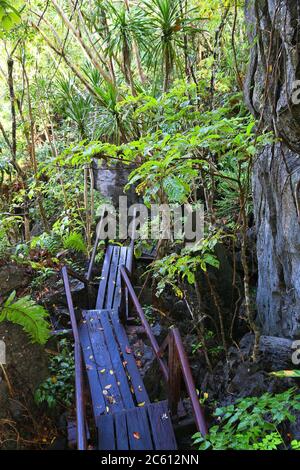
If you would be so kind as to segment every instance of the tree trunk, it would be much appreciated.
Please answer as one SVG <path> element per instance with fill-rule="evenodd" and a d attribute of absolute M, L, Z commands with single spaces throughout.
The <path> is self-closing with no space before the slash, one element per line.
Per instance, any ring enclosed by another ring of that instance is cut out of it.
<path fill-rule="evenodd" d="M 295 83 L 300 77 L 300 21 L 300 0 L 246 0 L 245 15 L 251 47 L 251 55 L 248 73 L 245 83 L 245 100 L 250 110 L 259 120 L 259 127 L 273 130 L 280 141 L 265 147 L 254 163 L 253 182 L 254 205 L 257 233 L 257 249 L 259 273 L 257 297 L 258 319 L 263 334 L 296 338 L 300 333 L 300 169 L 300 106 L 295 99 Z"/>

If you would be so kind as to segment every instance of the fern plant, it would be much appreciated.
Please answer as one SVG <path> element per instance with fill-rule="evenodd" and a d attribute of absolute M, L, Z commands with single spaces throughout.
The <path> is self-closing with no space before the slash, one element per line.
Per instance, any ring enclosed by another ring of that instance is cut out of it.
<path fill-rule="evenodd" d="M 48 313 L 42 306 L 38 304 L 28 296 L 16 300 L 16 292 L 14 291 L 8 298 L 4 304 L 0 316 L 0 323 L 6 320 L 18 325 L 22 326 L 24 331 L 29 334 L 29 335 L 33 343 L 45 344 L 50 335 L 50 325 L 47 319 Z"/>
<path fill-rule="evenodd" d="M 86 253 L 87 249 L 85 243 L 81 234 L 77 232 L 70 232 L 63 240 L 64 248 L 67 249 L 72 250 L 76 252 Z"/>

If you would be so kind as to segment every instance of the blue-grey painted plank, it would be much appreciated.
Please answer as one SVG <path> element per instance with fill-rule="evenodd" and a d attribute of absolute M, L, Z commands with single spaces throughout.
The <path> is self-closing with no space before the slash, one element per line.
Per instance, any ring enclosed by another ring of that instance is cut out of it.
<path fill-rule="evenodd" d="M 83 353 L 83 358 L 86 368 L 89 384 L 91 396 L 94 415 L 95 419 L 101 414 L 105 412 L 105 402 L 100 386 L 99 377 L 97 371 L 97 367 L 94 361 L 89 358 L 92 354 L 92 347 L 87 329 L 86 323 L 82 323 L 79 328 L 79 335 Z"/>
<path fill-rule="evenodd" d="M 103 331 L 108 351 L 110 355 L 112 366 L 116 376 L 119 389 L 121 393 L 125 408 L 129 409 L 135 406 L 128 382 L 128 380 L 120 354 L 119 346 L 114 335 L 108 312 L 106 310 L 102 310 L 100 314 L 101 321 L 104 331 Z"/>
<path fill-rule="evenodd" d="M 116 337 L 118 341 L 120 349 L 122 353 L 123 361 L 125 361 L 125 366 L 128 372 L 133 389 L 137 404 L 146 403 L 150 403 L 148 395 L 146 391 L 132 351 L 124 328 L 119 319 L 118 313 L 115 311 L 110 311 L 109 313 L 112 322 Z"/>
<path fill-rule="evenodd" d="M 99 418 L 97 422 L 98 434 L 98 450 L 115 450 L 116 446 L 115 441 L 114 418 L 113 415 L 104 415 Z"/>
<path fill-rule="evenodd" d="M 90 311 L 92 310 L 84 312 L 84 318 L 86 318 L 90 340 L 92 346 L 92 350 L 90 358 L 96 364 L 100 384 L 102 388 L 98 392 L 103 394 L 106 406 L 106 413 L 110 413 L 114 411 L 120 411 L 124 409 L 124 405 L 117 382 L 117 381 L 109 353 L 106 344 L 102 325 L 99 318 L 101 317 L 98 311 Z"/>
<path fill-rule="evenodd" d="M 106 290 L 107 292 L 107 286 L 109 275 L 112 256 L 113 251 L 113 247 L 112 246 L 108 246 L 106 251 L 102 269 L 101 278 L 99 285 L 98 293 L 97 298 L 96 305 L 96 309 L 100 309 L 103 308 L 105 300 Z"/>
<path fill-rule="evenodd" d="M 113 309 L 118 309 L 121 303 L 121 280 L 120 267 L 124 265 L 126 266 L 126 264 L 128 249 L 127 247 L 121 247 L 120 252 L 120 258 L 119 258 L 117 274 L 116 279 L 116 286 L 114 296 L 113 305 Z"/>
<path fill-rule="evenodd" d="M 115 425 L 116 441 L 116 449 L 119 450 L 129 450 L 129 442 L 126 417 L 126 412 L 121 412 L 119 413 L 115 413 L 114 416 Z"/>
<path fill-rule="evenodd" d="M 130 450 L 153 450 L 153 445 L 151 437 L 151 433 L 145 408 L 141 408 L 136 408 L 132 410 L 127 411 L 126 415 L 127 423 L 128 434 L 129 438 Z"/>
<path fill-rule="evenodd" d="M 147 412 L 149 417 L 149 421 L 151 426 L 154 445 L 155 450 L 177 450 L 177 445 L 173 427 L 171 418 L 169 413 L 167 401 L 162 401 L 164 402 L 153 403 L 147 406 Z"/>
<path fill-rule="evenodd" d="M 109 274 L 107 289 L 106 298 L 104 305 L 105 309 L 111 309 L 113 305 L 113 302 L 116 285 L 116 281 L 118 269 L 119 262 L 120 252 L 121 251 L 119 246 L 113 246 L 113 251 Z"/>

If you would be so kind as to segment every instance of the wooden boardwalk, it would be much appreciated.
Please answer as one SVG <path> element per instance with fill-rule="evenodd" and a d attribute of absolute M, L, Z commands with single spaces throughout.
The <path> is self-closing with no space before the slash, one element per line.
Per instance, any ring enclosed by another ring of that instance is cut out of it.
<path fill-rule="evenodd" d="M 168 340 L 160 350 L 135 295 L 130 279 L 133 256 L 133 242 L 128 248 L 109 244 L 105 254 L 95 309 L 83 311 L 79 322 L 76 322 L 66 268 L 63 273 L 75 342 L 76 405 L 77 419 L 77 440 L 79 449 L 86 449 L 86 430 L 84 376 L 86 376 L 98 439 L 97 448 L 103 450 L 172 450 L 177 448 L 170 410 L 177 406 L 180 399 L 181 376 L 177 365 L 182 364 L 182 371 L 186 368 L 185 357 L 181 350 L 182 346 L 179 340 L 177 353 L 168 364 L 175 364 L 176 370 L 169 370 L 163 360 Z M 164 377 L 170 383 L 169 401 L 151 403 L 146 390 L 125 330 L 124 319 L 130 309 L 129 296 L 137 311 L 162 369 Z M 192 378 L 183 374 L 195 413 L 196 422 L 203 419 Z M 176 337 L 175 330 L 170 333 L 170 350 L 176 351 Z M 201 431 L 205 432 L 205 425 L 200 424 Z M 171 390 L 176 387 L 175 398 Z"/>

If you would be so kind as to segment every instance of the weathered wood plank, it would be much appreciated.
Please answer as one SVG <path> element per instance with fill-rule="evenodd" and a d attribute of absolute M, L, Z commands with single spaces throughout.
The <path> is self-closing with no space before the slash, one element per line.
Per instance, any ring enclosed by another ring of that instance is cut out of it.
<path fill-rule="evenodd" d="M 123 362 L 128 372 L 133 389 L 137 404 L 145 403 L 146 404 L 150 402 L 148 395 L 146 391 L 132 351 L 124 328 L 119 319 L 117 311 L 110 311 L 109 313 L 120 349 L 122 353 Z"/>
<path fill-rule="evenodd" d="M 113 302 L 113 309 L 118 309 L 120 305 L 121 301 L 121 281 L 120 266 L 125 265 L 126 265 L 126 261 L 127 257 L 128 249 L 127 247 L 121 247 L 120 250 L 120 257 L 119 259 L 117 272 L 116 279 L 116 285 Z"/>
<path fill-rule="evenodd" d="M 84 317 L 87 321 L 88 331 L 92 348 L 90 359 L 94 362 L 97 367 L 97 371 L 102 390 L 100 388 L 98 392 L 104 394 L 106 406 L 106 412 L 120 411 L 124 409 L 124 405 L 117 382 L 110 356 L 106 344 L 102 325 L 99 319 L 99 311 L 87 311 L 82 313 L 84 313 Z"/>
<path fill-rule="evenodd" d="M 87 328 L 86 322 L 80 324 L 79 331 L 79 335 L 83 353 L 83 358 L 84 360 L 88 378 L 91 396 L 94 415 L 95 419 L 101 414 L 105 412 L 105 406 L 106 408 L 104 397 L 101 390 L 97 368 L 94 361 L 90 359 L 92 352 L 92 347 L 89 336 Z"/>
<path fill-rule="evenodd" d="M 116 439 L 116 446 L 117 450 L 129 450 L 129 441 L 127 425 L 126 416 L 126 412 L 122 412 L 114 414 L 115 425 Z"/>
<path fill-rule="evenodd" d="M 124 403 L 125 408 L 129 409 L 135 406 L 128 382 L 128 380 L 120 354 L 119 346 L 114 335 L 110 321 L 109 315 L 106 310 L 102 310 L 100 314 L 101 322 L 104 329 L 104 335 L 106 343 L 110 356 L 113 369 L 115 373 L 117 379 L 117 383 Z"/>
<path fill-rule="evenodd" d="M 115 440 L 114 419 L 113 415 L 103 415 L 98 418 L 97 422 L 98 434 L 98 450 L 115 450 L 116 448 Z"/>
<path fill-rule="evenodd" d="M 136 408 L 133 410 L 127 411 L 126 416 L 130 448 L 132 450 L 153 450 L 153 444 L 151 438 L 151 433 L 145 408 L 141 407 L 142 408 Z"/>
<path fill-rule="evenodd" d="M 104 305 L 106 309 L 111 309 L 113 305 L 113 302 L 116 285 L 116 281 L 119 263 L 119 259 L 121 250 L 119 246 L 113 246 L 113 251 L 108 281 L 106 299 Z"/>
<path fill-rule="evenodd" d="M 105 300 L 105 295 L 106 293 L 109 274 L 112 256 L 113 251 L 113 247 L 112 246 L 108 246 L 105 256 L 101 275 L 101 280 L 99 284 L 98 295 L 97 293 L 96 309 L 100 309 L 103 308 Z"/>
<path fill-rule="evenodd" d="M 168 405 L 166 401 L 163 402 L 153 403 L 147 406 L 147 410 L 151 427 L 154 444 L 154 448 L 157 450 L 177 450 L 177 445 L 176 440 L 170 415 L 168 409 Z"/>

